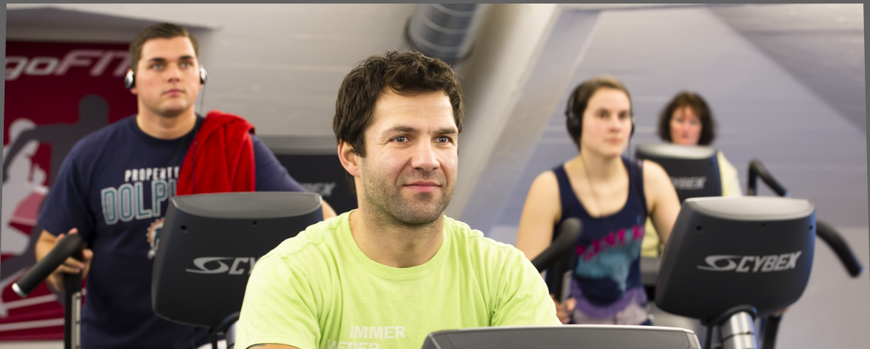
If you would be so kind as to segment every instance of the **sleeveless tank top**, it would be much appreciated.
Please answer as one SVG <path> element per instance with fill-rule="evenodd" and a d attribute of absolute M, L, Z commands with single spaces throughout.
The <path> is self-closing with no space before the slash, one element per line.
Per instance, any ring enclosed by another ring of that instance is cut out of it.
<path fill-rule="evenodd" d="M 620 211 L 605 217 L 591 217 L 575 194 L 563 165 L 553 169 L 558 181 L 562 214 L 560 219 L 554 228 L 555 233 L 565 219 L 573 217 L 581 219 L 582 225 L 582 233 L 575 248 L 572 269 L 571 294 L 577 302 L 574 316 L 588 319 L 625 318 L 621 313 L 628 308 L 643 309 L 641 314 L 629 315 L 631 324 L 639 324 L 645 321 L 647 298 L 641 279 L 639 263 L 647 211 L 646 201 L 643 189 L 642 167 L 638 163 L 623 157 L 622 160 L 629 173 L 629 185 L 628 198 Z"/>

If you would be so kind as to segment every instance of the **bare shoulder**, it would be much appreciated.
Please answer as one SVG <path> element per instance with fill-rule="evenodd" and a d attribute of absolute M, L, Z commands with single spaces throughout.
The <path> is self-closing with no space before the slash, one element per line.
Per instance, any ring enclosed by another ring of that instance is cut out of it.
<path fill-rule="evenodd" d="M 557 220 L 560 213 L 559 186 L 556 176 L 552 171 L 545 171 L 537 176 L 533 182 L 529 190 L 524 207 L 524 216 L 528 214 L 542 218 L 542 217 L 553 218 Z"/>
<path fill-rule="evenodd" d="M 545 171 L 538 175 L 533 182 L 530 189 L 530 197 L 533 191 L 540 194 L 547 194 L 558 193 L 558 181 L 554 172 L 552 171 Z"/>
<path fill-rule="evenodd" d="M 516 246 L 530 259 L 537 255 L 549 245 L 552 235 L 553 224 L 557 222 L 561 213 L 558 182 L 555 175 L 551 170 L 542 173 L 535 179 L 530 188 L 525 201 L 518 228 Z"/>
<path fill-rule="evenodd" d="M 657 163 L 653 161 L 644 159 L 642 161 L 643 171 L 643 175 L 645 183 L 651 183 L 656 184 L 662 181 L 669 182 L 669 177 L 667 173 L 662 166 Z"/>
<path fill-rule="evenodd" d="M 642 160 L 643 172 L 644 193 L 647 197 L 648 209 L 654 209 L 657 205 L 656 203 L 664 198 L 668 198 L 672 196 L 676 196 L 675 190 L 669 176 L 662 166 L 653 161 L 647 160 Z"/>

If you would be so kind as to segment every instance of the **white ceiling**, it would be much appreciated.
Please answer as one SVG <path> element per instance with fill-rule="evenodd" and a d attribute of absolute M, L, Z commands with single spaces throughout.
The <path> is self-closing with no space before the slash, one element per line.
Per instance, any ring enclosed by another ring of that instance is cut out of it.
<path fill-rule="evenodd" d="M 862 4 L 819 4 L 815 5 L 722 6 L 710 9 L 720 18 L 814 92 L 861 130 L 866 133 L 864 20 Z"/>

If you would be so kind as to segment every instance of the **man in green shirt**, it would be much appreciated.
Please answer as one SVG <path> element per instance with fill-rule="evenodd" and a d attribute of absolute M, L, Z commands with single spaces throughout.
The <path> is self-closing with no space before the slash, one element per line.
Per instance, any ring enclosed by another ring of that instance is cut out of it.
<path fill-rule="evenodd" d="M 357 194 L 359 209 L 311 226 L 258 260 L 247 287 L 238 327 L 236 348 L 361 349 L 420 348 L 427 334 L 438 330 L 491 326 L 560 324 L 542 278 L 521 252 L 512 246 L 493 241 L 467 225 L 442 215 L 450 201 L 456 184 L 458 159 L 457 144 L 463 113 L 461 90 L 449 65 L 414 52 L 392 51 L 365 59 L 346 76 L 339 90 L 333 126 L 337 138 L 339 157 Z"/>

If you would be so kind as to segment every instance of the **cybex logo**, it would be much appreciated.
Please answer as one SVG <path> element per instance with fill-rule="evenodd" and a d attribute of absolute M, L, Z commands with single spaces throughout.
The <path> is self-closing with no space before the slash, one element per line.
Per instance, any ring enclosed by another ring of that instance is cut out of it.
<path fill-rule="evenodd" d="M 672 182 L 675 188 L 679 190 L 700 190 L 704 189 L 704 184 L 707 178 L 702 176 L 703 177 L 671 177 Z"/>
<path fill-rule="evenodd" d="M 245 265 L 249 266 L 246 273 L 250 274 L 256 262 L 256 258 L 252 257 L 201 257 L 193 260 L 193 264 L 199 269 L 186 269 L 187 272 L 201 274 L 219 274 L 226 273 L 230 275 L 241 275 L 245 273 Z M 222 261 L 233 260 L 233 262 L 229 266 Z"/>
<path fill-rule="evenodd" d="M 795 268 L 798 259 L 802 251 L 777 255 L 755 256 L 725 255 L 710 255 L 705 258 L 706 266 L 697 266 L 698 269 L 713 271 L 734 271 L 739 273 L 756 272 L 767 272 L 788 270 Z"/>

